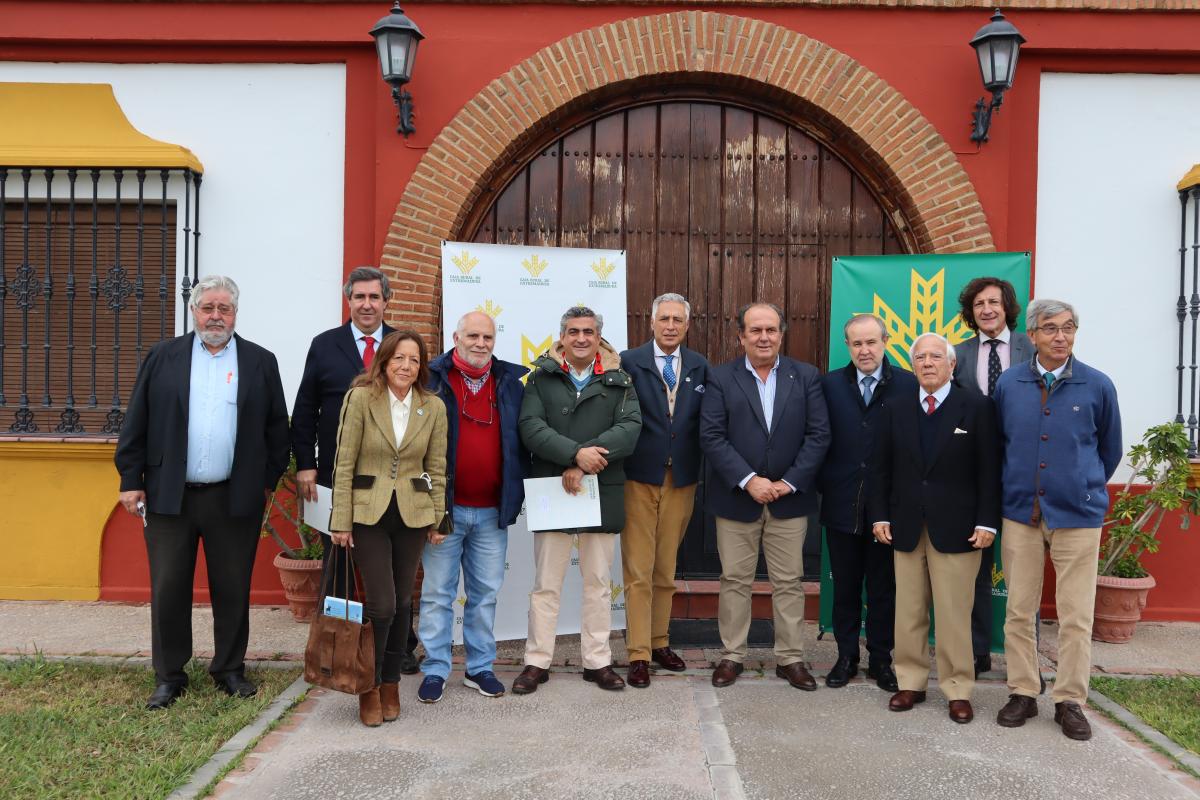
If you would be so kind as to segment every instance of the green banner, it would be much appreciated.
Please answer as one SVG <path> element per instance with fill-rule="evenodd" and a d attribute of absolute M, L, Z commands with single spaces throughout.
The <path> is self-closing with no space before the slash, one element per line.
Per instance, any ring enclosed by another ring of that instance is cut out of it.
<path fill-rule="evenodd" d="M 893 364 L 910 370 L 908 349 L 917 336 L 929 332 L 939 333 L 955 345 L 975 335 L 959 315 L 958 294 L 972 278 L 991 275 L 1008 281 L 1014 286 L 1019 304 L 1023 310 L 1029 301 L 1030 255 L 1026 252 L 949 255 L 845 256 L 833 257 L 830 323 L 830 370 L 841 368 L 850 360 L 844 344 L 843 325 L 853 314 L 872 313 L 882 318 L 890 336 L 886 353 Z M 1007 594 L 997 538 L 992 576 L 993 651 L 1003 651 L 1003 629 Z M 832 577 L 827 555 L 822 547 L 820 631 L 832 630 Z M 1024 318 L 1019 316 L 1016 330 L 1024 332 Z"/>

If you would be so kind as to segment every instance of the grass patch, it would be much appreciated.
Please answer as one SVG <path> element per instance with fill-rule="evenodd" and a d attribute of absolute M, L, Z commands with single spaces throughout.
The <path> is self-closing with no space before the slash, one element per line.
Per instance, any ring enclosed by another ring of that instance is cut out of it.
<path fill-rule="evenodd" d="M 1200 677 L 1179 676 L 1138 679 L 1103 677 L 1093 677 L 1091 686 L 1127 709 L 1151 726 L 1192 752 L 1200 755 Z"/>
<path fill-rule="evenodd" d="M 203 665 L 192 662 L 188 669 L 191 688 L 170 710 L 147 712 L 143 705 L 155 686 L 151 669 L 53 661 L 38 657 L 0 662 L 0 784 L 6 797 L 37 798 L 162 798 L 183 784 L 224 742 L 253 719 L 300 674 L 300 668 L 249 670 L 249 678 L 259 686 L 258 695 L 247 700 L 228 697 L 215 688 Z"/>

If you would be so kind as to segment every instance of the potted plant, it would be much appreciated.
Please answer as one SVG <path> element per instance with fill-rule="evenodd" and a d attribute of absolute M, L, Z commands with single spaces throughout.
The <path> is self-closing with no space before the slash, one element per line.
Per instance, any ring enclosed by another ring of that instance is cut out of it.
<path fill-rule="evenodd" d="M 1159 548 L 1158 532 L 1167 513 L 1180 510 L 1180 529 L 1188 529 L 1191 515 L 1200 513 L 1200 491 L 1189 485 L 1188 437 L 1182 424 L 1175 422 L 1150 427 L 1140 443 L 1131 448 L 1128 456 L 1132 469 L 1131 476 L 1116 498 L 1103 527 L 1107 534 L 1100 547 L 1099 556 L 1093 639 L 1113 643 L 1125 643 L 1131 639 L 1145 605 L 1148 592 L 1156 583 L 1139 560 L 1144 553 L 1156 553 Z"/>
<path fill-rule="evenodd" d="M 304 523 L 296 478 L 296 462 L 292 456 L 287 470 L 281 477 L 264 511 L 261 528 L 261 537 L 271 536 L 282 550 L 272 562 L 278 571 L 294 619 L 299 622 L 308 622 L 316 612 L 320 599 L 323 548 L 319 533 Z M 292 546 L 283 532 L 294 532 L 299 546 Z"/>

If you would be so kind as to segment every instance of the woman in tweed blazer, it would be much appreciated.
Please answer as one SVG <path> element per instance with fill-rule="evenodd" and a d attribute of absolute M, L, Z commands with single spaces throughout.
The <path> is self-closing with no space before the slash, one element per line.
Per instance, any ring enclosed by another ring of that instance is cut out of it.
<path fill-rule="evenodd" d="M 355 379 L 342 405 L 333 480 L 333 507 L 329 526 L 334 545 L 354 547 L 365 590 L 365 611 L 372 624 L 375 638 L 376 687 L 360 696 L 360 719 L 370 727 L 398 718 L 400 665 L 405 649 L 415 575 L 426 540 L 436 545 L 446 537 L 437 530 L 445 515 L 447 420 L 443 401 L 425 389 L 429 382 L 427 350 L 421 337 L 413 331 L 396 331 L 385 337 L 366 372 Z"/>

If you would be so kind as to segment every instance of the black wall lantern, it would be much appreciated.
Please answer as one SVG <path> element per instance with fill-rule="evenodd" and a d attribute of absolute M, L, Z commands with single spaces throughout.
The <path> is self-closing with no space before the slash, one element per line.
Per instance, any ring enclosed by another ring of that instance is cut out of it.
<path fill-rule="evenodd" d="M 413 106 L 411 93 L 401 88 L 410 81 L 415 61 L 417 45 L 424 37 L 415 23 L 404 14 L 397 0 L 388 16 L 379 20 L 369 33 L 375 38 L 383 78 L 392 88 L 392 95 L 398 109 L 399 121 L 397 131 L 406 137 L 415 132 L 413 121 Z"/>
<path fill-rule="evenodd" d="M 993 95 L 990 105 L 982 97 L 977 101 L 973 115 L 973 131 L 970 140 L 981 143 L 987 141 L 992 114 L 999 109 L 1005 91 L 1011 88 L 1014 80 L 1020 46 L 1026 41 L 1014 25 L 1005 19 L 1000 10 L 996 9 L 991 21 L 977 32 L 970 43 L 976 52 L 984 88 Z"/>

